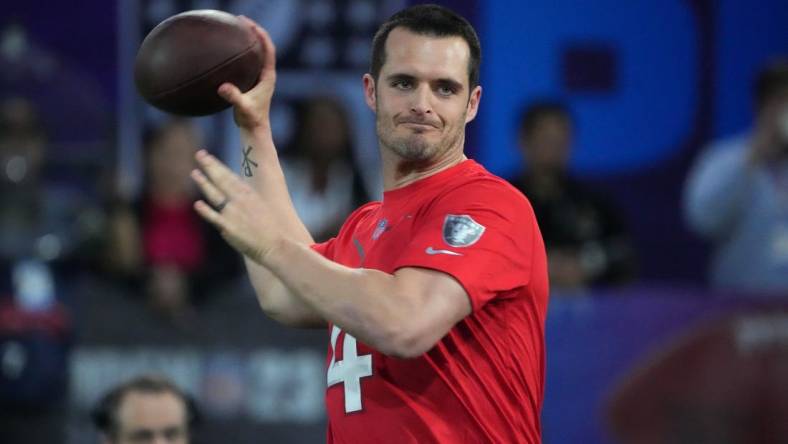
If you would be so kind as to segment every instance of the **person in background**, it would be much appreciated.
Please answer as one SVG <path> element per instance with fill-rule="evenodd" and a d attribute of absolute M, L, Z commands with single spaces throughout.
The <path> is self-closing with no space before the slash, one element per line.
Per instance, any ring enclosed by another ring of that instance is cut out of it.
<path fill-rule="evenodd" d="M 163 377 L 151 375 L 143 375 L 132 379 L 113 388 L 101 398 L 91 413 L 91 418 L 95 427 L 99 431 L 101 444 L 125 444 L 148 443 L 186 444 L 191 442 L 194 431 L 200 420 L 196 406 L 190 397 L 178 388 L 174 383 Z"/>
<path fill-rule="evenodd" d="M 621 216 L 611 203 L 599 195 L 589 191 L 587 186 L 571 176 L 569 165 L 574 135 L 574 123 L 568 108 L 556 101 L 541 101 L 528 106 L 521 116 L 518 137 L 519 146 L 526 161 L 523 175 L 512 183 L 528 197 L 533 207 L 546 244 L 551 285 L 557 289 L 574 290 L 586 288 L 590 286 L 619 284 L 632 279 L 634 272 L 634 252 Z"/>
<path fill-rule="evenodd" d="M 60 165 L 53 165 L 48 155 L 49 135 L 34 103 L 25 97 L 9 97 L 0 101 L 0 259 L 13 261 L 24 257 L 60 265 L 77 265 L 88 260 L 100 236 L 103 218 L 98 206 L 79 185 L 87 185 L 69 174 L 68 168 Z"/>
<path fill-rule="evenodd" d="M 742 134 L 714 142 L 702 152 L 689 174 L 684 193 L 685 215 L 690 228 L 714 244 L 714 254 L 711 262 L 710 281 L 715 288 L 777 296 L 788 294 L 788 58 L 783 57 L 773 61 L 758 74 L 753 90 L 755 119 L 751 129 Z"/>
<path fill-rule="evenodd" d="M 91 250 L 90 245 L 100 237 L 101 216 L 98 207 L 68 174 L 72 172 L 68 167 L 52 162 L 49 126 L 39 115 L 40 107 L 28 97 L 13 96 L 0 99 L 0 442 L 51 443 L 61 439 L 66 426 L 68 365 L 73 338 L 71 310 L 74 294 L 73 283 L 85 269 Z"/>
<path fill-rule="evenodd" d="M 110 272 L 124 279 L 135 287 L 144 289 L 148 302 L 155 311 L 173 320 L 186 320 L 194 303 L 240 274 L 240 259 L 222 240 L 192 209 L 192 203 L 197 193 L 188 175 L 195 165 L 193 156 L 201 142 L 199 134 L 193 125 L 184 120 L 173 120 L 147 134 L 144 142 L 146 175 L 141 196 L 136 202 L 116 204 L 110 219 L 108 238 L 107 265 Z"/>
<path fill-rule="evenodd" d="M 306 100 L 299 104 L 294 140 L 283 156 L 282 166 L 296 211 L 314 238 L 320 242 L 337 234 L 338 230 L 345 218 L 353 209 L 370 200 L 352 158 L 352 133 L 346 111 L 335 99 L 319 97 Z"/>

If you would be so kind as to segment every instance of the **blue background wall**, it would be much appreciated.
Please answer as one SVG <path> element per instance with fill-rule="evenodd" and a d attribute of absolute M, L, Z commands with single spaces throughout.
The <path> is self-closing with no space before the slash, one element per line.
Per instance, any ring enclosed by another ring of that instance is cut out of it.
<path fill-rule="evenodd" d="M 549 95 L 566 99 L 578 117 L 578 141 L 573 166 L 578 173 L 588 176 L 628 173 L 653 167 L 681 154 L 682 144 L 693 131 L 694 119 L 704 93 L 711 90 L 714 102 L 710 136 L 726 135 L 746 127 L 750 119 L 749 87 L 756 69 L 771 55 L 788 53 L 788 3 L 776 1 L 749 2 L 729 0 L 714 2 L 679 0 L 648 2 L 545 0 L 515 1 L 498 0 L 483 3 L 479 24 L 486 56 L 483 66 L 484 110 L 480 115 L 480 156 L 490 168 L 503 175 L 516 174 L 519 168 L 510 159 L 518 157 L 515 138 L 516 118 L 524 102 Z M 593 65 L 567 72 L 573 51 L 588 54 Z"/>
<path fill-rule="evenodd" d="M 575 171 L 588 175 L 629 171 L 659 162 L 675 151 L 692 124 L 692 112 L 697 105 L 697 96 L 694 92 L 699 60 L 693 15 L 682 1 L 644 2 L 577 2 L 569 0 L 546 1 L 500 2 L 485 9 L 482 27 L 488 55 L 484 69 L 485 99 L 481 122 L 484 163 L 505 176 L 519 171 L 512 158 L 518 158 L 515 139 L 517 119 L 524 102 L 549 95 L 565 99 L 576 113 L 578 120 L 578 142 L 573 162 Z M 583 57 L 583 52 L 590 59 L 573 71 L 570 66 L 573 57 Z M 578 85 L 573 84 L 572 76 L 581 78 Z"/>

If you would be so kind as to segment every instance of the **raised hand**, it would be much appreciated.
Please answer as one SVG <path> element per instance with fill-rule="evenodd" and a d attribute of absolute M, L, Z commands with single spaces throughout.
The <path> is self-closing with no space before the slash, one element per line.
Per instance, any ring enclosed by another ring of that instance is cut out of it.
<path fill-rule="evenodd" d="M 260 264 L 277 239 L 281 237 L 281 230 L 272 222 L 274 214 L 269 206 L 254 189 L 215 157 L 202 150 L 195 155 L 200 168 L 193 170 L 191 176 L 203 193 L 205 200 L 198 200 L 194 205 L 197 212 L 207 221 L 216 227 L 231 246 L 244 255 Z"/>
<path fill-rule="evenodd" d="M 249 26 L 260 39 L 265 56 L 258 83 L 246 93 L 242 93 L 236 86 L 230 83 L 223 83 L 218 90 L 218 94 L 233 105 L 235 122 L 240 127 L 247 130 L 254 130 L 259 128 L 270 129 L 270 122 L 269 117 L 271 101 L 274 90 L 276 78 L 276 49 L 268 33 L 252 20 L 244 16 L 238 17 Z"/>

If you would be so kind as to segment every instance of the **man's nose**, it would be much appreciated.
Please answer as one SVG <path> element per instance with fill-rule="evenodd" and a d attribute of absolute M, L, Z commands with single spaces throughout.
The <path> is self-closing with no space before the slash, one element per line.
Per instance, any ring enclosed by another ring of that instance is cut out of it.
<path fill-rule="evenodd" d="M 431 97 L 430 96 L 431 92 L 429 88 L 425 86 L 419 86 L 414 92 L 412 99 L 411 107 L 410 112 L 419 115 L 427 114 L 431 114 L 432 112 L 430 101 Z"/>

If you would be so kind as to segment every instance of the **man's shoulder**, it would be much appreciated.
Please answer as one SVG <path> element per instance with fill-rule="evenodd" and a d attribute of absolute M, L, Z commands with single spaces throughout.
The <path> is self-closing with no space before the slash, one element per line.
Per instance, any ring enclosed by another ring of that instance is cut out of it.
<path fill-rule="evenodd" d="M 444 214 L 491 216 L 503 224 L 526 225 L 535 219 L 533 208 L 523 193 L 516 188 L 507 181 L 491 173 L 479 165 L 472 168 L 446 182 L 444 187 L 429 200 L 424 207 L 423 215 Z"/>
<path fill-rule="evenodd" d="M 440 197 L 472 201 L 482 200 L 491 206 L 499 206 L 530 207 L 530 204 L 524 194 L 508 181 L 490 172 L 478 163 L 474 162 L 472 166 L 467 170 L 466 174 L 456 177 L 446 188 Z"/>
<path fill-rule="evenodd" d="M 380 201 L 371 201 L 362 205 L 355 210 L 351 215 L 358 214 L 366 214 L 375 211 L 381 206 L 382 202 Z"/>

